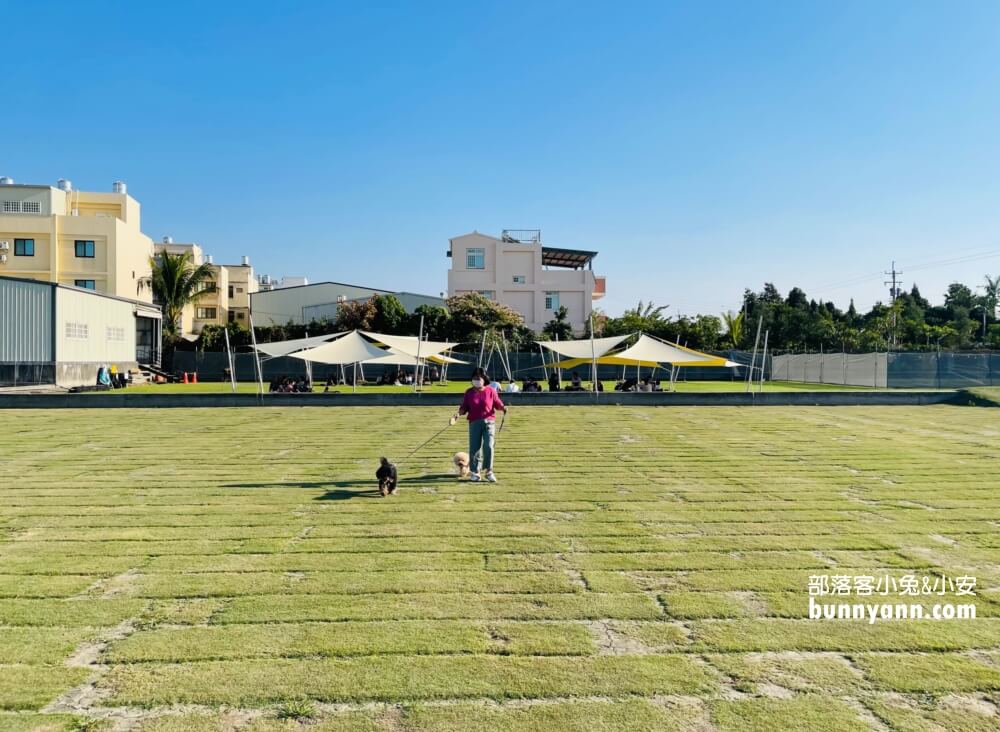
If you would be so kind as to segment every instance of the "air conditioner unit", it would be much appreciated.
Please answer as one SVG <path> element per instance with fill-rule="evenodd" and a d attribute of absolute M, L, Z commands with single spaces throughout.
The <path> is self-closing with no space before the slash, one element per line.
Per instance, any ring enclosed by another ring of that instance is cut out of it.
<path fill-rule="evenodd" d="M 7 261 L 7 255 L 5 254 L 0 254 L 0 264 L 5 264 Z"/>
<path fill-rule="evenodd" d="M 10 246 L 10 245 L 9 241 L 0 241 L 0 250 L 9 250 Z"/>

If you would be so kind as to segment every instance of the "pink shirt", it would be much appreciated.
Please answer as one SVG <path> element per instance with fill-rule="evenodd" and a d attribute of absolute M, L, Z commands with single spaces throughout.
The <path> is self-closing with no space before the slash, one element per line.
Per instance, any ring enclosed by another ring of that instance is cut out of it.
<path fill-rule="evenodd" d="M 480 390 L 473 387 L 467 390 L 464 395 L 463 401 L 459 409 L 459 414 L 467 414 L 470 422 L 484 419 L 489 420 L 495 420 L 495 408 L 503 410 L 505 406 L 496 390 L 488 387 Z"/>

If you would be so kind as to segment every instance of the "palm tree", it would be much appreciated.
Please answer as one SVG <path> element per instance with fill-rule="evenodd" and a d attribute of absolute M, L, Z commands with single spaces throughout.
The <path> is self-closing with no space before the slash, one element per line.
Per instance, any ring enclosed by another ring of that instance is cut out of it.
<path fill-rule="evenodd" d="M 164 251 L 155 257 L 150 257 L 151 276 L 139 281 L 139 289 L 150 287 L 164 314 L 163 333 L 170 342 L 180 337 L 180 322 L 183 308 L 195 301 L 200 294 L 214 284 L 214 274 L 211 265 L 205 263 L 195 266 L 191 252 L 173 254 Z"/>
<path fill-rule="evenodd" d="M 730 342 L 733 348 L 738 348 L 743 339 L 745 312 L 741 310 L 738 314 L 734 314 L 731 310 L 721 315 L 727 329 L 726 337 Z"/>
<path fill-rule="evenodd" d="M 669 305 L 656 306 L 653 301 L 649 301 L 645 306 L 641 299 L 635 311 L 636 315 L 643 319 L 659 319 L 664 311 L 670 307 Z"/>

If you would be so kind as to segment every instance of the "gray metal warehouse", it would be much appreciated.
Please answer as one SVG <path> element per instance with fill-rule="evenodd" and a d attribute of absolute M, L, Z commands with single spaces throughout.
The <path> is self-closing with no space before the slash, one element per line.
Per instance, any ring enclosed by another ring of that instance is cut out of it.
<path fill-rule="evenodd" d="M 45 384 L 67 387 L 96 384 L 98 368 L 116 366 L 119 371 L 135 369 L 140 364 L 158 364 L 160 359 L 161 315 L 159 308 L 144 302 L 97 293 L 91 290 L 45 282 L 0 276 L 0 386 L 40 385 Z"/>

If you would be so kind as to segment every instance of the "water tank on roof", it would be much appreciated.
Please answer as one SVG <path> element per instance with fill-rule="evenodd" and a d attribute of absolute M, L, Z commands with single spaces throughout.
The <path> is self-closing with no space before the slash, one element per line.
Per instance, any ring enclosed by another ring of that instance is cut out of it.
<path fill-rule="evenodd" d="M 114 181 L 112 189 L 114 193 L 119 194 L 127 194 L 127 188 L 126 184 L 122 181 Z"/>
<path fill-rule="evenodd" d="M 212 264 L 214 263 L 213 259 L 213 255 L 206 255 L 205 258 L 205 262 L 208 264 Z"/>
<path fill-rule="evenodd" d="M 173 238 L 170 236 L 163 236 L 162 239 L 162 243 L 167 244 L 173 244 Z"/>
<path fill-rule="evenodd" d="M 59 179 L 57 182 L 57 188 L 64 191 L 72 191 L 72 184 L 70 180 L 66 179 Z"/>
<path fill-rule="evenodd" d="M 0 176 L 0 185 L 14 185 L 14 179 L 10 177 L 6 176 Z"/>
<path fill-rule="evenodd" d="M 250 264 L 250 260 L 249 256 L 243 256 L 242 259 L 242 265 L 245 266 L 249 266 Z"/>

